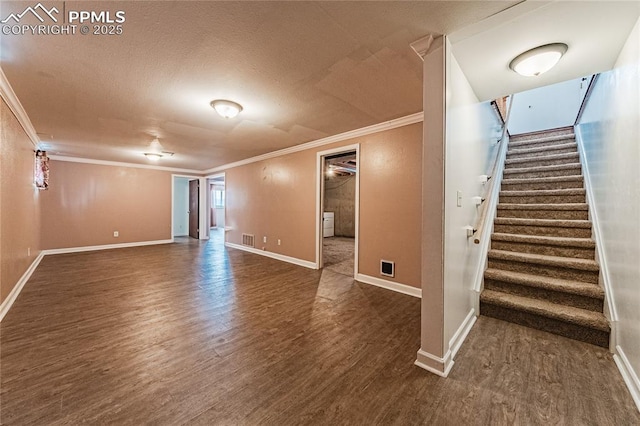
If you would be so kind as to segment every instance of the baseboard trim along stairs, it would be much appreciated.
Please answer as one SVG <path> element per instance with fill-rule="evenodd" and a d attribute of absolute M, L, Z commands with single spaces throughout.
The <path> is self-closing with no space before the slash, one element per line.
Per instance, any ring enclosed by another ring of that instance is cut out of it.
<path fill-rule="evenodd" d="M 592 238 L 592 230 L 578 149 L 573 128 L 569 127 L 510 137 L 494 224 L 484 277 L 484 289 L 480 297 L 480 314 L 489 316 L 609 348 L 611 327 L 604 313 L 605 293 L 599 282 L 600 267 L 596 259 L 596 244 Z"/>

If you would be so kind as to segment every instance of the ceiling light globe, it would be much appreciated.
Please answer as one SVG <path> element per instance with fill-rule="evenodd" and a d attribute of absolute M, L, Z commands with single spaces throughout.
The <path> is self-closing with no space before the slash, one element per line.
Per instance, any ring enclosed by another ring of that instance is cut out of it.
<path fill-rule="evenodd" d="M 146 153 L 144 155 L 151 161 L 157 162 L 161 157 L 162 159 L 162 155 L 157 153 Z"/>
<path fill-rule="evenodd" d="M 227 100 L 213 100 L 210 104 L 218 114 L 222 117 L 227 119 L 236 117 L 243 109 L 241 105 L 235 102 Z"/>
<path fill-rule="evenodd" d="M 552 43 L 554 44 L 543 45 L 527 51 L 519 55 L 510 62 L 510 68 L 517 73 L 524 76 L 537 76 L 546 72 L 553 68 L 559 61 L 568 48 L 567 44 L 561 43 Z"/>

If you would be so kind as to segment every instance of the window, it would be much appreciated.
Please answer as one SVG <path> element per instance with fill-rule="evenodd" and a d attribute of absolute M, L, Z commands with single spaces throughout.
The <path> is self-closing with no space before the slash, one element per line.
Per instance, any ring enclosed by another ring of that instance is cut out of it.
<path fill-rule="evenodd" d="M 224 208 L 225 198 L 224 190 L 219 189 L 215 189 L 214 192 L 213 203 L 215 208 Z"/>

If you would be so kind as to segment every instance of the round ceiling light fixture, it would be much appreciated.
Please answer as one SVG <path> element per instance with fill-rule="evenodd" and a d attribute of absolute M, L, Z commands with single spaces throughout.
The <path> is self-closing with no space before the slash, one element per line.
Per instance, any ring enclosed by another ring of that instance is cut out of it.
<path fill-rule="evenodd" d="M 224 100 L 221 99 L 217 100 L 213 100 L 210 104 L 219 115 L 224 118 L 233 118 L 239 114 L 243 109 L 241 105 L 235 102 L 228 100 Z"/>
<path fill-rule="evenodd" d="M 162 159 L 163 155 L 159 153 L 144 153 L 144 154 L 149 160 L 154 161 L 158 161 L 161 157 Z"/>
<path fill-rule="evenodd" d="M 537 76 L 546 72 L 555 66 L 568 49 L 567 44 L 561 43 L 552 43 L 534 48 L 522 53 L 516 57 L 510 62 L 509 67 L 518 74 L 525 76 Z"/>

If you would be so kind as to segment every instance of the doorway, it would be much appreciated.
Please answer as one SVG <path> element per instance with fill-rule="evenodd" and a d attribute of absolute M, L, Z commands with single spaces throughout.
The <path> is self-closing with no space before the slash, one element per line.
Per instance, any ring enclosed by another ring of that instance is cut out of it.
<path fill-rule="evenodd" d="M 185 237 L 189 235 L 189 178 L 175 176 L 173 177 L 172 214 L 172 237 Z"/>
<path fill-rule="evenodd" d="M 225 175 L 221 174 L 207 179 L 207 182 L 209 190 L 209 219 L 210 227 L 209 231 L 210 239 L 214 242 L 224 244 L 225 238 L 225 212 L 226 198 Z"/>
<path fill-rule="evenodd" d="M 318 153 L 319 206 L 318 219 L 319 224 L 318 235 L 318 267 L 343 275 L 355 278 L 357 271 L 357 252 L 359 189 L 359 176 L 358 169 L 359 147 L 355 145 Z"/>
<path fill-rule="evenodd" d="M 192 238 L 199 239 L 199 207 L 200 187 L 198 179 L 193 179 L 189 181 L 189 209 L 188 213 L 189 229 L 189 236 Z"/>

